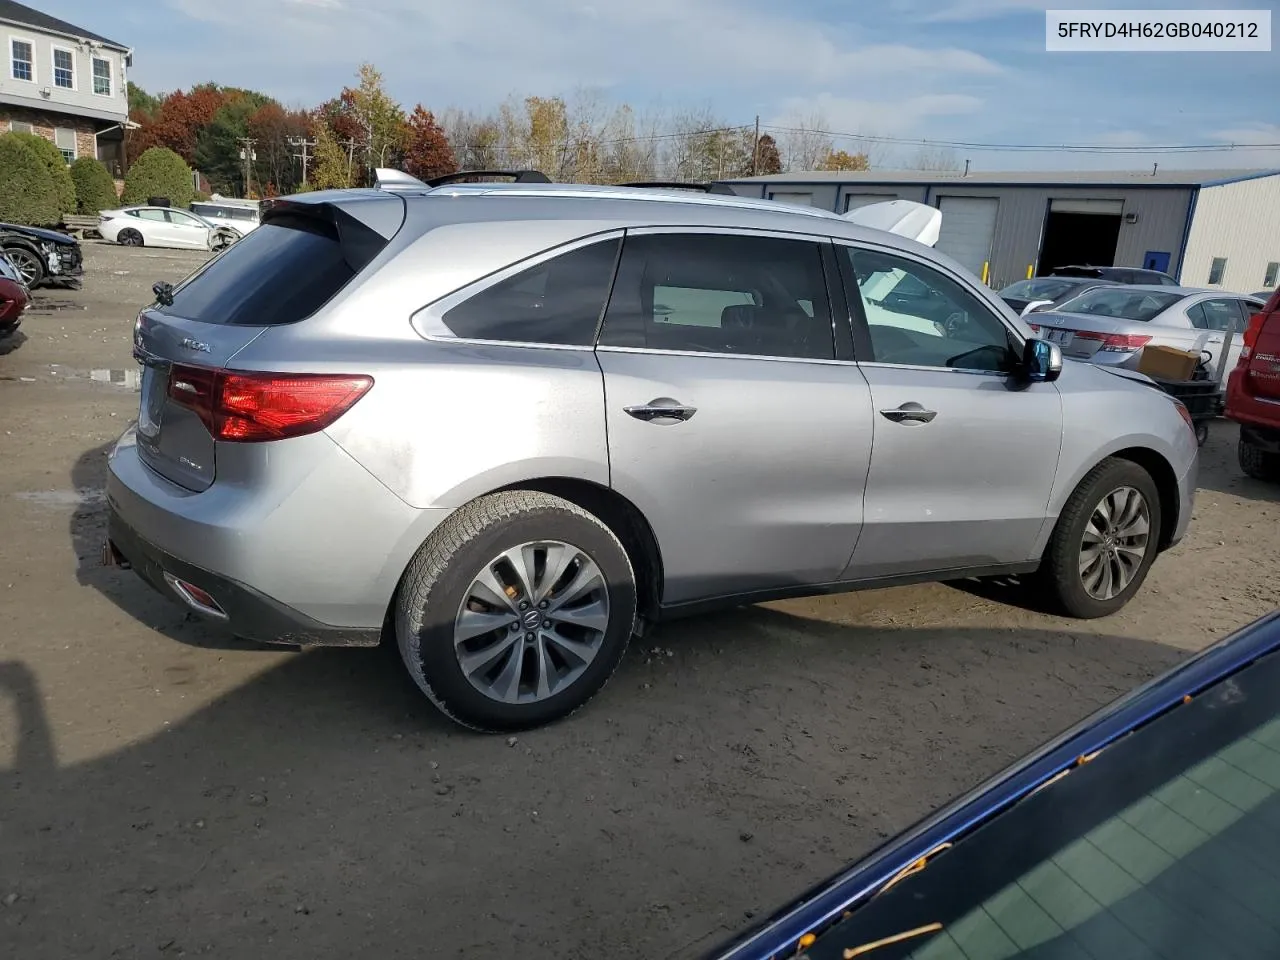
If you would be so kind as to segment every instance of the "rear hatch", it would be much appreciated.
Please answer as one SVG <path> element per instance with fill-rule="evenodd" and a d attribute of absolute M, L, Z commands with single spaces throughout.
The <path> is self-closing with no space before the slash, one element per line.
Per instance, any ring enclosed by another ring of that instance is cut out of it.
<path fill-rule="evenodd" d="M 1276 292 L 1258 316 L 1260 320 L 1251 320 L 1250 327 L 1256 322 L 1260 324 L 1255 335 L 1246 336 L 1246 347 L 1249 351 L 1248 364 L 1248 392 L 1261 399 L 1280 401 L 1280 292 Z M 1280 421 L 1280 410 L 1276 417 Z"/>
<path fill-rule="evenodd" d="M 274 202 L 263 215 L 263 224 L 170 289 L 157 284 L 157 301 L 141 311 L 134 330 L 134 357 L 143 365 L 137 442 L 140 458 L 159 475 L 191 491 L 204 491 L 214 482 L 218 440 L 236 440 L 223 406 L 227 366 L 241 350 L 273 326 L 301 322 L 324 306 L 382 251 L 404 221 L 404 200 L 391 194 L 372 191 L 325 200 L 325 194 Z"/>

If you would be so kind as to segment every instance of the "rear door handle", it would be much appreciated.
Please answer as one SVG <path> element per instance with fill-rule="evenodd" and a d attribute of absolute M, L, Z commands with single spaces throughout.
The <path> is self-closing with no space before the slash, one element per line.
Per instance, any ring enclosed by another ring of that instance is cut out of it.
<path fill-rule="evenodd" d="M 683 404 L 670 398 L 663 397 L 652 400 L 648 404 L 627 406 L 623 409 L 627 414 L 637 419 L 647 422 L 673 421 L 682 422 L 691 419 L 697 411 L 696 407 Z"/>
<path fill-rule="evenodd" d="M 883 409 L 879 411 L 882 416 L 896 423 L 930 423 L 937 415 L 936 411 L 928 410 L 918 403 L 908 401 L 897 408 Z"/>

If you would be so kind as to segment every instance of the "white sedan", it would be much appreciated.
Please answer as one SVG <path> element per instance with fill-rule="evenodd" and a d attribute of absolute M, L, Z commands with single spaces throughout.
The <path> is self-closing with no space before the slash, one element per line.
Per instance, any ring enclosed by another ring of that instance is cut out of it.
<path fill-rule="evenodd" d="M 104 240 L 130 246 L 146 246 L 218 250 L 238 239 L 238 235 L 230 229 L 216 225 L 193 213 L 169 207 L 149 206 L 136 206 L 121 209 L 101 211 L 98 230 Z"/>

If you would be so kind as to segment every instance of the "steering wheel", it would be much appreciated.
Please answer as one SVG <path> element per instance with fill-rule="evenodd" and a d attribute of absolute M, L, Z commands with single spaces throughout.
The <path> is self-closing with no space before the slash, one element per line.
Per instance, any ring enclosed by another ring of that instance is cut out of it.
<path fill-rule="evenodd" d="M 942 325 L 945 332 L 948 336 L 956 336 L 964 328 L 968 326 L 968 315 L 963 311 L 957 310 L 948 315 Z"/>

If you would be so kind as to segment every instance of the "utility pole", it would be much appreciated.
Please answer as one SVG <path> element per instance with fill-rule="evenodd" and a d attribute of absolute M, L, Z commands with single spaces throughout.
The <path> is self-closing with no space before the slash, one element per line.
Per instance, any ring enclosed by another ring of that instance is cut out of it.
<path fill-rule="evenodd" d="M 245 163 L 245 171 L 244 190 L 246 199 L 252 191 L 252 183 L 251 178 L 253 161 L 256 161 L 256 152 L 254 148 L 257 142 L 256 138 L 245 137 L 238 140 L 241 146 L 240 157 Z"/>
<path fill-rule="evenodd" d="M 304 137 L 291 137 L 288 141 L 291 146 L 299 148 L 300 152 L 293 154 L 294 158 L 300 159 L 302 166 L 302 181 L 303 185 L 307 185 L 309 161 L 311 157 L 308 151 L 316 145 L 315 140 Z"/>
<path fill-rule="evenodd" d="M 753 150 L 751 172 L 754 177 L 758 172 L 758 160 L 760 135 L 759 131 L 760 121 L 759 115 L 755 116 L 755 126 L 753 142 Z"/>

